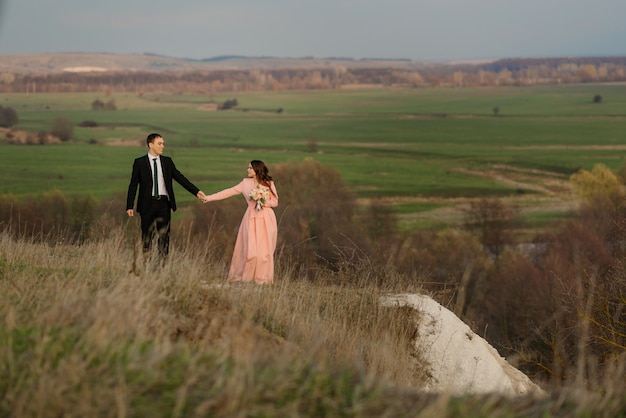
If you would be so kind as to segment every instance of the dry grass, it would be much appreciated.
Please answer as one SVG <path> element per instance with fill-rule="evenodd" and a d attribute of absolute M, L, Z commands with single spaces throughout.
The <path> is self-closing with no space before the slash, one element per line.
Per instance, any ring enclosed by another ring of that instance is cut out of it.
<path fill-rule="evenodd" d="M 5 316 L 0 328 L 0 416 L 20 417 L 99 416 L 107 417 L 304 416 L 388 417 L 405 416 L 425 417 L 436 416 L 569 416 L 573 413 L 590 416 L 625 416 L 626 402 L 619 375 L 603 377 L 605 383 L 594 394 L 561 392 L 551 401 L 505 400 L 497 397 L 455 398 L 422 394 L 418 390 L 425 378 L 425 365 L 411 347 L 416 318 L 414 311 L 381 307 L 377 299 L 395 285 L 367 284 L 384 282 L 386 278 L 368 277 L 366 270 L 340 273 L 331 280 L 312 282 L 292 279 L 297 274 L 286 260 L 280 261 L 274 286 L 241 285 L 231 286 L 225 284 L 226 263 L 222 260 L 207 261 L 207 256 L 176 248 L 166 265 L 154 268 L 142 265 L 138 275 L 130 271 L 134 257 L 133 247 L 123 233 L 112 233 L 102 241 L 75 246 L 41 244 L 5 233 L 0 234 L 0 310 Z M 390 272 L 387 282 L 400 283 Z"/>

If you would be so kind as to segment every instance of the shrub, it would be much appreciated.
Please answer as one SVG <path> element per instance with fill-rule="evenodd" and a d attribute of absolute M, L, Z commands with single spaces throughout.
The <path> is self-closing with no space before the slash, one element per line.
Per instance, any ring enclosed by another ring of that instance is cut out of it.
<path fill-rule="evenodd" d="M 477 238 L 467 231 L 456 229 L 444 229 L 425 239 L 423 236 L 420 243 L 412 245 L 413 259 L 417 267 L 429 272 L 429 289 L 437 291 L 451 291 L 455 294 L 453 298 L 456 312 L 462 319 L 463 312 L 467 309 L 467 302 L 475 298 L 473 294 L 479 280 L 483 275 L 488 266 L 488 259 L 486 251 Z M 445 302 L 450 303 L 451 299 Z"/>
<path fill-rule="evenodd" d="M 113 110 L 117 110 L 117 107 L 115 101 L 112 99 L 111 99 L 104 105 L 104 109 L 107 110 L 111 111 Z"/>
<path fill-rule="evenodd" d="M 12 195 L 0 195 L 0 225 L 3 230 L 11 230 L 20 235 L 33 237 L 41 240 L 53 242 L 77 242 L 88 238 L 91 226 L 97 217 L 95 199 L 90 195 L 67 198 L 64 193 L 58 190 L 51 191 L 21 200 Z"/>
<path fill-rule="evenodd" d="M 55 118 L 52 124 L 51 133 L 62 141 L 64 142 L 68 141 L 72 138 L 74 129 L 74 123 L 68 119 L 64 117 L 60 116 L 60 117 Z"/>
<path fill-rule="evenodd" d="M 309 139 L 307 141 L 307 151 L 310 153 L 317 153 L 318 149 L 318 141 L 316 137 L 309 137 Z"/>
<path fill-rule="evenodd" d="M 626 195 L 623 184 L 619 177 L 603 164 L 596 164 L 591 171 L 582 169 L 570 176 L 570 181 L 575 191 L 581 199 L 585 202 L 593 203 L 598 197 L 603 196 L 611 200 L 616 208 L 620 205 Z"/>
<path fill-rule="evenodd" d="M 114 100 L 112 99 L 105 103 L 99 99 L 95 99 L 91 104 L 92 111 L 93 110 L 97 110 L 95 111 L 104 110 L 117 110 L 117 107 Z"/>
<path fill-rule="evenodd" d="M 98 127 L 98 125 L 96 121 L 90 120 L 86 120 L 82 122 L 78 125 L 81 127 L 91 128 Z"/>
<path fill-rule="evenodd" d="M 379 247 L 382 248 L 386 246 L 386 244 L 392 240 L 396 233 L 397 227 L 397 219 L 394 212 L 390 207 L 385 205 L 379 200 L 372 200 L 367 207 L 363 222 L 369 237 L 380 244 Z"/>
<path fill-rule="evenodd" d="M 496 255 L 500 253 L 506 245 L 510 245 L 514 242 L 513 233 L 514 228 L 513 219 L 517 212 L 512 206 L 504 204 L 502 200 L 496 199 L 479 199 L 481 200 L 471 202 L 470 207 L 466 212 L 465 227 L 470 230 L 477 231 L 482 244 Z"/>
<path fill-rule="evenodd" d="M 8 107 L 4 107 L 0 106 L 0 127 L 4 127 L 9 128 L 17 124 L 19 120 L 17 113 L 14 108 Z"/>
<path fill-rule="evenodd" d="M 104 110 L 105 106 L 104 102 L 98 99 L 97 99 L 93 101 L 91 105 L 92 110 Z"/>
<path fill-rule="evenodd" d="M 489 341 L 497 347 L 510 349 L 518 346 L 521 340 L 532 338 L 536 348 L 543 344 L 533 338 L 536 332 L 548 318 L 552 318 L 557 308 L 556 301 L 556 284 L 531 257 L 507 247 L 487 270 L 484 278 L 475 289 L 468 307 L 466 321 L 475 324 L 476 330 L 481 332 L 485 338 L 489 336 Z"/>
<path fill-rule="evenodd" d="M 232 98 L 234 99 L 229 99 L 223 102 L 218 108 L 222 110 L 227 110 L 235 107 L 238 106 L 238 102 L 236 98 Z"/>
<path fill-rule="evenodd" d="M 280 224 L 279 245 L 284 245 L 288 251 L 306 264 L 311 265 L 322 263 L 332 268 L 338 268 L 336 263 L 340 260 L 338 250 L 342 248 L 358 249 L 367 252 L 368 246 L 364 232 L 355 222 L 356 197 L 351 193 L 343 182 L 339 173 L 331 167 L 326 167 L 317 161 L 307 159 L 303 161 L 280 164 L 274 168 L 273 175 L 276 180 L 280 198 L 280 204 L 276 211 Z M 345 259 L 345 253 L 341 257 Z"/>

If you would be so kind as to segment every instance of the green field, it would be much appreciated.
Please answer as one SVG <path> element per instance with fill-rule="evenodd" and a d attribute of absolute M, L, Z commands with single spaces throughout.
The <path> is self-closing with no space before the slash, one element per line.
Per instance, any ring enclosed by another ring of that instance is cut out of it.
<path fill-rule="evenodd" d="M 516 199 L 535 209 L 543 203 L 548 214 L 570 197 L 566 192 L 567 178 L 580 168 L 589 169 L 600 162 L 617 171 L 623 164 L 623 137 L 626 130 L 626 85 L 587 85 L 579 86 L 517 87 L 474 89 L 381 89 L 345 91 L 241 93 L 218 97 L 186 95 L 100 95 L 91 93 L 1 95 L 0 105 L 15 108 L 21 121 L 13 128 L 30 131 L 49 131 L 53 120 L 61 115 L 77 124 L 72 141 L 58 145 L 30 146 L 5 144 L 0 135 L 0 150 L 2 157 L 0 192 L 21 196 L 34 195 L 50 189 L 59 189 L 70 195 L 89 193 L 102 200 L 116 194 L 125 194 L 133 159 L 147 151 L 143 143 L 148 132 L 160 132 L 166 140 L 166 154 L 174 157 L 179 169 L 207 193 L 231 185 L 244 175 L 248 160 L 261 158 L 271 167 L 282 162 L 312 158 L 337 169 L 350 189 L 361 199 L 383 198 L 396 208 L 407 228 L 424 226 L 417 218 L 447 206 L 458 204 L 459 199 L 493 196 Z M 232 98 L 238 99 L 238 110 L 220 111 L 206 109 L 211 100 L 219 102 Z M 91 102 L 115 100 L 116 111 L 92 111 Z M 86 120 L 97 121 L 98 128 L 82 128 L 77 125 Z M 193 201 L 191 194 L 180 193 L 182 203 Z M 601 104 L 591 101 L 596 94 L 603 96 Z M 537 220 L 554 216 L 534 216 Z"/>

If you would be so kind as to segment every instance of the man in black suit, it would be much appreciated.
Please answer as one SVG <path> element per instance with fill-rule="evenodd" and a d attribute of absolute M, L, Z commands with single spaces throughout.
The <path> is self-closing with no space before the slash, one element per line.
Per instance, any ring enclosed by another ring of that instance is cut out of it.
<path fill-rule="evenodd" d="M 134 213 L 133 207 L 138 185 L 139 191 L 136 211 L 140 214 L 143 248 L 144 256 L 150 250 L 153 235 L 157 235 L 159 255 L 165 258 L 169 251 L 169 244 L 171 212 L 177 209 L 172 180 L 175 180 L 188 191 L 200 199 L 204 198 L 204 193 L 184 176 L 176 167 L 172 159 L 162 155 L 164 148 L 164 140 L 160 134 L 152 133 L 147 138 L 148 154 L 134 160 L 130 183 L 128 189 L 126 209 L 128 216 L 133 217 Z"/>

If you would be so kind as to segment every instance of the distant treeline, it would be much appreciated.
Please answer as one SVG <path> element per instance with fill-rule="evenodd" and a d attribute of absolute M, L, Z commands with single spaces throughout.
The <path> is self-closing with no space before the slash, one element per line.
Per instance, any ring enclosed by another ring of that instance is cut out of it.
<path fill-rule="evenodd" d="M 626 57 L 577 57 L 573 58 L 545 58 L 505 59 L 483 64 L 445 64 L 426 66 L 418 68 L 351 68 L 347 66 L 335 66 L 327 68 L 293 69 L 250 69 L 198 71 L 194 70 L 175 72 L 127 71 L 119 72 L 67 72 L 51 74 L 22 74 L 0 73 L 0 93 L 70 92 L 122 92 L 142 94 L 146 92 L 178 92 L 211 93 L 239 91 L 265 91 L 327 89 L 337 89 L 345 87 L 374 85 L 414 87 L 464 87 L 583 83 L 596 82 L 617 82 L 626 81 Z"/>

